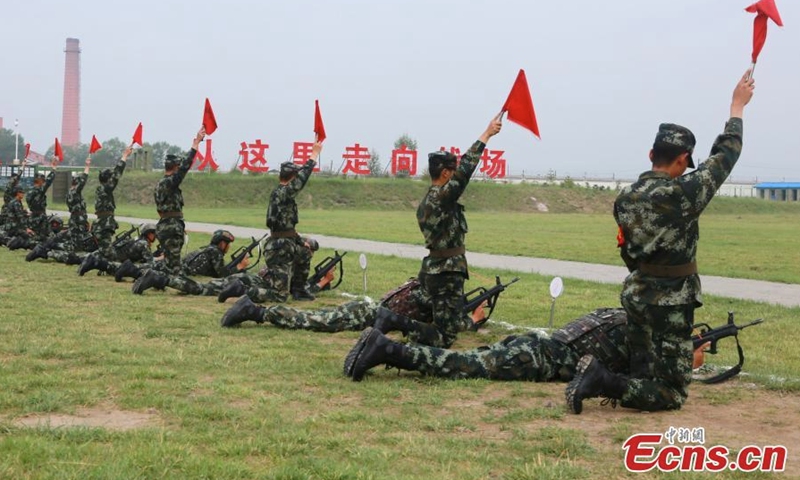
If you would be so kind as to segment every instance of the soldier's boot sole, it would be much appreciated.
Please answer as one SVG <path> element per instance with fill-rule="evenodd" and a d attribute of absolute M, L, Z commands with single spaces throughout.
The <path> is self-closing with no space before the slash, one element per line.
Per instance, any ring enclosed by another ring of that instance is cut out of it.
<path fill-rule="evenodd" d="M 353 371 L 357 362 L 362 354 L 373 331 L 379 333 L 379 331 L 374 329 L 371 327 L 367 327 L 361 334 L 355 345 L 351 349 L 346 356 L 343 369 L 343 373 L 346 377 L 353 378 Z"/>

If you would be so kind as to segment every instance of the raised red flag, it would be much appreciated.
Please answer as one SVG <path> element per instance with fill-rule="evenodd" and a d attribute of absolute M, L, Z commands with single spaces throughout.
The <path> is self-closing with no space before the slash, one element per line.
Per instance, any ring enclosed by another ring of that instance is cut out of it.
<path fill-rule="evenodd" d="M 203 119 L 203 125 L 205 128 L 205 133 L 210 136 L 217 128 L 217 123 L 212 109 L 208 98 L 206 98 L 205 103 Z"/>
<path fill-rule="evenodd" d="M 30 153 L 31 144 L 30 143 L 26 143 L 25 148 L 26 148 L 25 153 L 24 159 L 27 159 Z"/>
<path fill-rule="evenodd" d="M 768 19 L 770 19 L 778 26 L 783 26 L 782 20 L 775 4 L 775 0 L 760 0 L 745 9 L 748 12 L 757 14 L 754 20 L 753 47 L 751 57 L 752 63 L 756 63 L 758 57 L 766 41 Z"/>
<path fill-rule="evenodd" d="M 60 143 L 57 137 L 55 139 L 54 156 L 58 158 L 60 162 L 63 162 L 63 151 Z"/>
<path fill-rule="evenodd" d="M 325 130 L 322 119 L 320 111 L 319 104 L 318 100 L 315 100 L 315 108 L 314 127 L 314 131 L 317 137 L 317 142 L 321 143 L 325 140 L 326 136 Z"/>
<path fill-rule="evenodd" d="M 514 122 L 527 129 L 540 139 L 540 135 L 530 92 L 524 70 L 521 69 L 517 77 L 506 101 L 502 108 L 502 112 L 507 112 L 509 120 Z"/>
<path fill-rule="evenodd" d="M 93 135 L 92 138 L 90 146 L 89 153 L 92 154 L 101 149 L 102 149 L 102 147 L 101 143 L 97 140 L 95 135 Z"/>
<path fill-rule="evenodd" d="M 143 146 L 142 140 L 143 128 L 142 123 L 140 122 L 137 127 L 133 135 L 132 142 L 132 144 L 137 144 L 141 146 Z"/>

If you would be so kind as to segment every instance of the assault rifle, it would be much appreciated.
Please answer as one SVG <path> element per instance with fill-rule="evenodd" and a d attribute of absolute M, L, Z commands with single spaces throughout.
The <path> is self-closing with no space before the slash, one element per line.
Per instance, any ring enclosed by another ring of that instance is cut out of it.
<path fill-rule="evenodd" d="M 314 293 L 325 290 L 331 290 L 337 288 L 343 279 L 343 264 L 342 259 L 348 253 L 346 252 L 340 255 L 337 250 L 333 257 L 327 257 L 317 264 L 314 268 L 314 273 L 307 279 L 306 287 L 309 292 Z M 339 277 L 337 282 L 333 285 L 324 278 L 339 264 Z"/>
<path fill-rule="evenodd" d="M 269 236 L 269 233 L 265 233 L 260 239 L 255 239 L 255 237 L 251 237 L 251 243 L 248 245 L 239 247 L 231 256 L 231 261 L 226 266 L 227 270 L 232 273 L 236 273 L 238 270 L 238 265 L 246 258 L 252 256 L 252 251 L 257 247 L 259 247 L 258 254 L 258 259 L 247 266 L 244 271 L 247 271 L 253 268 L 260 261 L 262 254 L 261 247 L 258 246 Z"/>
<path fill-rule="evenodd" d="M 138 228 L 132 225 L 128 231 L 121 233 L 116 236 L 114 241 L 111 246 L 115 249 L 119 249 L 126 246 L 134 232 L 138 232 Z"/>
<path fill-rule="evenodd" d="M 495 307 L 500 294 L 509 286 L 519 280 L 519 277 L 516 277 L 506 284 L 502 283 L 499 276 L 496 276 L 496 285 L 488 289 L 482 286 L 468 292 L 464 295 L 465 309 L 466 312 L 472 312 L 477 308 L 486 300 L 489 311 L 483 319 L 473 323 L 471 330 L 476 331 L 489 319 Z"/>
<path fill-rule="evenodd" d="M 712 328 L 707 324 L 703 323 L 695 325 L 700 329 L 699 333 L 692 336 L 693 347 L 694 351 L 710 341 L 710 346 L 707 352 L 711 354 L 716 354 L 718 341 L 727 337 L 733 336 L 736 340 L 739 358 L 739 363 L 726 371 L 714 376 L 700 381 L 708 384 L 719 383 L 736 375 L 740 372 L 744 362 L 743 350 L 738 339 L 738 332 L 747 327 L 763 323 L 763 319 L 757 319 L 749 323 L 739 326 L 734 323 L 734 312 L 728 312 L 728 319 L 727 324 L 716 328 Z"/>

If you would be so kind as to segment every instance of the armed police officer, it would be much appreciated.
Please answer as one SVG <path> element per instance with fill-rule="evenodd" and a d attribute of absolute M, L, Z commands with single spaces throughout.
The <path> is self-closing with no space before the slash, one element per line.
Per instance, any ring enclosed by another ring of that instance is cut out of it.
<path fill-rule="evenodd" d="M 699 217 L 731 172 L 741 153 L 743 129 L 743 111 L 753 95 L 754 83 L 748 70 L 737 84 L 733 93 L 729 119 L 712 146 L 710 157 L 693 172 L 683 175 L 687 168 L 694 168 L 693 153 L 696 139 L 689 129 L 675 124 L 660 124 L 650 155 L 652 169 L 643 173 L 636 182 L 621 191 L 614 204 L 614 216 L 619 226 L 618 243 L 621 256 L 630 272 L 623 283 L 621 302 L 627 313 L 627 346 L 630 353 L 630 376 L 623 376 L 610 372 L 602 360 L 590 355 L 581 358 L 576 376 L 566 389 L 567 407 L 576 414 L 582 413 L 582 399 L 601 396 L 621 401 L 622 406 L 650 411 L 679 409 L 688 396 L 687 388 L 691 380 L 692 354 L 691 334 L 694 321 L 694 310 L 702 305 L 700 282 L 697 272 L 696 256 L 699 233 Z"/>
<path fill-rule="evenodd" d="M 10 189 L 6 189 L 13 195 L 7 205 L 5 222 L 0 233 L 0 240 L 7 243 L 16 238 L 28 237 L 26 236 L 33 232 L 27 227 L 28 213 L 22 203 L 25 193 L 23 187 L 18 184 Z"/>
<path fill-rule="evenodd" d="M 279 183 L 271 194 L 267 213 L 266 224 L 271 232 L 265 246 L 266 277 L 281 301 L 286 301 L 290 293 L 294 300 L 314 300 L 314 296 L 306 290 L 306 281 L 310 268 L 311 255 L 303 247 L 302 238 L 295 229 L 299 221 L 296 195 L 303 189 L 312 173 L 322 148 L 321 143 L 315 141 L 311 156 L 304 165 L 300 166 L 290 162 L 284 162 L 281 166 L 279 174 Z"/>
<path fill-rule="evenodd" d="M 24 160 L 21 165 L 15 173 L 9 177 L 9 179 L 5 186 L 3 199 L 4 203 L 0 211 L 0 228 L 2 230 L 7 218 L 7 210 L 11 202 L 15 196 L 14 191 L 20 180 L 24 172 L 26 165 L 26 160 Z"/>
<path fill-rule="evenodd" d="M 174 273 L 179 273 L 180 267 L 180 254 L 184 243 L 185 225 L 182 210 L 184 203 L 180 186 L 191 166 L 200 143 L 204 138 L 206 128 L 202 127 L 198 132 L 192 143 L 192 147 L 186 157 L 181 162 L 176 155 L 168 154 L 164 162 L 164 176 L 158 183 L 155 189 L 154 195 L 157 211 L 160 219 L 157 224 L 157 237 L 164 251 L 165 257 L 165 268 Z"/>
<path fill-rule="evenodd" d="M 502 125 L 498 114 L 491 122 L 484 132 L 459 161 L 453 153 L 440 151 L 429 154 L 429 171 L 431 178 L 431 186 L 418 207 L 416 217 L 430 255 L 423 258 L 418 280 L 433 303 L 433 328 L 402 316 L 388 315 L 377 320 L 381 330 L 385 332 L 396 330 L 408 332 L 412 341 L 427 345 L 447 348 L 454 342 L 459 331 L 464 329 L 462 313 L 463 307 L 464 281 L 469 278 L 465 251 L 465 236 L 468 230 L 463 205 L 458 202 L 479 162 L 488 141 L 501 130 Z"/>
<path fill-rule="evenodd" d="M 28 226 L 32 233 L 30 240 L 23 247 L 32 247 L 36 244 L 44 241 L 51 235 L 51 230 L 48 217 L 46 212 L 47 206 L 47 192 L 54 179 L 57 166 L 57 158 L 54 156 L 51 166 L 51 170 L 46 176 L 41 173 L 37 173 L 34 178 L 34 187 L 26 194 L 26 200 L 30 213 L 28 221 Z"/>
<path fill-rule="evenodd" d="M 119 226 L 115 219 L 115 211 L 116 205 L 114 195 L 114 191 L 124 172 L 127 160 L 132 151 L 132 147 L 127 147 L 123 154 L 113 170 L 104 168 L 99 175 L 100 185 L 96 188 L 95 209 L 96 220 L 92 223 L 91 232 L 97 243 L 97 248 L 101 255 L 108 258 L 114 258 L 111 246 L 114 233 Z"/>
<path fill-rule="evenodd" d="M 156 238 L 156 225 L 152 223 L 146 223 L 139 226 L 139 236 L 135 239 L 129 239 L 116 250 L 116 261 L 110 260 L 96 253 L 89 254 L 82 262 L 78 273 L 82 276 L 87 272 L 96 269 L 110 275 L 114 275 L 116 281 L 120 282 L 125 277 L 139 278 L 143 269 L 151 269 L 155 267 L 157 262 L 163 258 L 153 254 L 152 246 Z"/>

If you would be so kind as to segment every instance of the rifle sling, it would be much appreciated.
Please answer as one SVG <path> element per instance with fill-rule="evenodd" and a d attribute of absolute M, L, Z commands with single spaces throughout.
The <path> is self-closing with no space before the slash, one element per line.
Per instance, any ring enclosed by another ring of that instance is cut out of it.
<path fill-rule="evenodd" d="M 738 339 L 738 335 L 733 336 L 736 340 L 739 359 L 739 363 L 735 366 L 717 375 L 707 378 L 698 380 L 702 383 L 709 384 L 716 384 L 727 380 L 739 374 L 741 371 L 744 361 L 743 350 Z"/>
<path fill-rule="evenodd" d="M 637 266 L 639 271 L 644 274 L 656 277 L 673 278 L 689 276 L 698 273 L 696 261 L 691 262 L 679 265 L 660 265 L 641 263 Z"/>
<path fill-rule="evenodd" d="M 464 245 L 445 249 L 434 250 L 436 249 L 429 249 L 429 257 L 434 258 L 447 258 L 465 254 L 466 250 Z"/>

